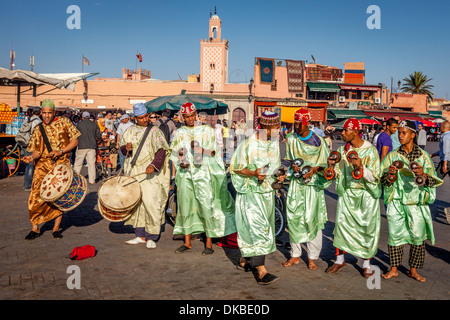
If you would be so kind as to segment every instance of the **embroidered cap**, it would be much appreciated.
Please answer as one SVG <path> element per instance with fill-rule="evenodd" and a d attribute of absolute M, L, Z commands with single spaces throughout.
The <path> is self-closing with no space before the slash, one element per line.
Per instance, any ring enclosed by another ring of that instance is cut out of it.
<path fill-rule="evenodd" d="M 275 126 L 280 125 L 280 118 L 278 114 L 278 113 L 270 111 L 266 111 L 264 112 L 263 112 L 261 117 L 260 119 L 260 123 L 261 125 L 270 126 Z"/>
<path fill-rule="evenodd" d="M 305 109 L 301 108 L 295 112 L 294 119 L 294 120 L 296 123 L 300 123 L 303 125 L 307 125 L 307 121 L 308 123 L 311 119 L 311 115 L 307 108 Z"/>
<path fill-rule="evenodd" d="M 189 102 L 185 102 L 181 107 L 181 114 L 185 114 L 184 115 L 192 113 L 196 111 L 196 109 L 195 105 Z"/>
<path fill-rule="evenodd" d="M 362 130 L 362 126 L 360 122 L 360 121 L 355 118 L 348 118 L 344 124 L 343 128 L 346 129 L 357 130 L 361 131 Z"/>
<path fill-rule="evenodd" d="M 402 127 L 407 128 L 415 132 L 417 131 L 416 127 L 415 122 L 414 122 L 410 120 L 403 120 L 399 123 L 398 127 L 400 128 Z"/>

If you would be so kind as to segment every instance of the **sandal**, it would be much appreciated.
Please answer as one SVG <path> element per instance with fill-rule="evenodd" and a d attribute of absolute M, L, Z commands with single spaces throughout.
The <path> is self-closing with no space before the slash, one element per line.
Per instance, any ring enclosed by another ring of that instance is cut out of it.
<path fill-rule="evenodd" d="M 192 249 L 184 245 L 183 245 L 174 251 L 176 252 L 174 253 L 183 253 L 191 251 Z"/>

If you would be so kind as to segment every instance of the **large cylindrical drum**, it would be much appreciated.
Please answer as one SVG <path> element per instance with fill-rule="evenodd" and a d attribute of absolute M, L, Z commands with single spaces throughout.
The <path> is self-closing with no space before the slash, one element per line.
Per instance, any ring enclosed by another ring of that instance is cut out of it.
<path fill-rule="evenodd" d="M 42 200 L 52 203 L 55 206 L 60 210 L 64 212 L 72 210 L 82 203 L 88 191 L 86 179 L 82 176 L 74 171 L 70 165 L 71 164 L 63 163 L 56 166 L 44 177 L 40 187 L 40 196 Z"/>
<path fill-rule="evenodd" d="M 130 217 L 131 213 L 141 199 L 142 194 L 139 182 L 135 178 L 128 176 L 114 176 L 104 181 L 100 187 L 98 193 L 98 206 L 100 214 L 107 220 L 114 222 L 120 222 L 126 220 Z"/>

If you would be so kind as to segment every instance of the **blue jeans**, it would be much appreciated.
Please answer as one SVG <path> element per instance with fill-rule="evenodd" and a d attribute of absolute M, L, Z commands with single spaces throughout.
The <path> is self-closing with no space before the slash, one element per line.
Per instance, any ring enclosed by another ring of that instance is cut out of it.
<path fill-rule="evenodd" d="M 24 181 L 24 189 L 31 189 L 34 171 L 34 165 L 32 160 L 30 163 L 26 164 L 25 170 Z M 23 150 L 24 156 L 29 156 L 32 154 L 24 149 Z"/>

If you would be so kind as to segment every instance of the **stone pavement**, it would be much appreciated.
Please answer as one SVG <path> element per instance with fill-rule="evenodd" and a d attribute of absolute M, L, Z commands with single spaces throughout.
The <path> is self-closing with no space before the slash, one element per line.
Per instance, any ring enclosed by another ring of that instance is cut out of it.
<path fill-rule="evenodd" d="M 445 220 L 444 207 L 450 207 L 450 183 L 448 179 L 437 191 L 437 201 L 431 206 L 436 242 L 434 246 L 427 242 L 425 264 L 421 274 L 428 278 L 424 284 L 407 277 L 409 248 L 405 245 L 404 265 L 398 277 L 389 280 L 377 279 L 371 282 L 376 287 L 369 290 L 367 280 L 360 275 L 362 260 L 346 254 L 347 266 L 335 275 L 327 275 L 324 270 L 334 262 L 334 249 L 332 241 L 337 196 L 333 184 L 326 192 L 326 197 L 329 220 L 324 231 L 323 250 L 317 263 L 319 268 L 315 272 L 306 268 L 306 255 L 304 249 L 301 263 L 285 269 L 281 264 L 287 258 L 288 250 L 282 247 L 267 257 L 266 264 L 269 271 L 279 276 L 279 280 L 268 286 L 258 286 L 252 275 L 236 269 L 233 263 L 239 255 L 238 250 L 221 248 L 215 245 L 215 253 L 211 256 L 202 256 L 203 244 L 200 240 L 194 241 L 193 251 L 185 254 L 175 254 L 174 250 L 181 245 L 181 241 L 172 240 L 172 227 L 168 223 L 155 250 L 146 249 L 144 245 L 127 246 L 124 241 L 135 237 L 132 230 L 121 223 L 111 223 L 101 217 L 97 208 L 97 194 L 99 183 L 93 186 L 82 205 L 62 217 L 63 238 L 59 241 L 51 236 L 52 222 L 41 227 L 42 236 L 32 241 L 25 241 L 24 237 L 30 230 L 27 206 L 28 192 L 23 191 L 23 175 L 0 180 L 0 300 L 7 300 L 117 300 L 304 300 L 449 300 L 449 233 L 450 227 Z M 387 239 L 387 226 L 385 212 L 382 204 L 381 235 L 378 254 L 371 261 L 384 272 L 388 270 Z M 98 251 L 96 257 L 80 261 L 72 261 L 67 257 L 74 247 L 87 244 L 95 246 Z M 81 289 L 69 289 L 67 284 L 72 272 L 69 266 L 79 266 Z M 437 143 L 430 143 L 426 150 L 433 152 L 438 148 Z M 281 238 L 285 243 L 289 240 L 286 232 Z M 334 150 L 340 143 L 335 142 Z"/>

